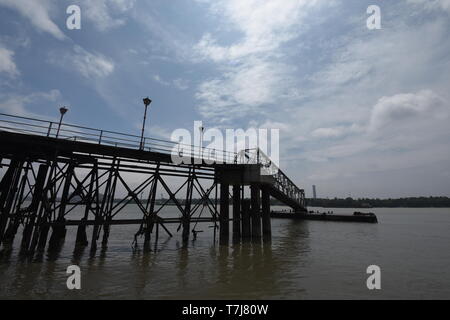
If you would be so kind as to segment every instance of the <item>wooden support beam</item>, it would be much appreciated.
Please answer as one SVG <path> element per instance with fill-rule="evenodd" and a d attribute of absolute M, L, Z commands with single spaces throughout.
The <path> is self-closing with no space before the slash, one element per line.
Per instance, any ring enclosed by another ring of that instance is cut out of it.
<path fill-rule="evenodd" d="M 228 244 L 229 242 L 229 184 L 227 183 L 222 182 L 220 188 L 220 236 L 219 240 L 221 244 Z"/>
<path fill-rule="evenodd" d="M 36 246 L 39 251 L 44 249 L 46 245 L 49 231 L 50 231 L 50 225 L 45 224 L 46 222 L 50 222 L 52 211 L 51 207 L 56 199 L 56 195 L 53 193 L 53 189 L 56 189 L 57 178 L 57 169 L 58 165 L 57 161 L 50 162 L 50 161 L 46 163 L 51 165 L 50 173 L 47 179 L 46 185 L 44 189 L 42 203 L 38 216 L 37 221 L 37 225 L 33 234 L 31 243 L 30 248 L 30 252 L 34 252 Z"/>
<path fill-rule="evenodd" d="M 94 194 L 98 194 L 98 190 L 94 191 L 94 187 L 98 182 L 96 178 L 97 176 L 97 163 L 95 163 L 90 173 L 90 182 L 88 190 L 87 198 L 87 202 L 85 208 L 84 217 L 81 222 L 86 222 L 89 217 L 89 212 L 92 208 L 94 199 Z M 75 247 L 83 247 L 88 245 L 88 242 L 86 228 L 86 223 L 82 223 L 78 226 L 76 238 L 76 242 Z"/>
<path fill-rule="evenodd" d="M 105 221 L 103 216 L 107 209 L 107 201 L 112 189 L 113 178 L 115 174 L 116 159 L 114 159 L 111 165 L 108 169 L 108 174 L 106 182 L 106 188 L 105 186 L 103 197 L 100 205 L 99 200 L 96 206 L 95 215 L 95 221 L 93 230 L 92 234 L 90 251 L 93 253 L 97 250 L 97 241 L 100 235 L 102 223 Z M 99 197 L 98 193 L 96 197 Z M 96 190 L 98 192 L 100 191 Z"/>
<path fill-rule="evenodd" d="M 65 221 L 65 213 L 66 207 L 68 203 L 71 184 L 75 166 L 74 161 L 68 165 L 65 177 L 63 191 L 61 197 L 57 221 Z M 49 245 L 49 251 L 57 250 L 61 243 L 64 239 L 66 234 L 66 227 L 61 225 L 57 225 L 52 227 L 52 234 L 50 238 Z"/>
<path fill-rule="evenodd" d="M 0 206 L 0 245 L 3 240 L 6 227 L 8 223 L 9 218 L 11 209 L 15 198 L 21 174 L 23 165 L 23 161 L 19 160 L 13 159 L 1 183 Z"/>
<path fill-rule="evenodd" d="M 251 238 L 251 223 L 250 214 L 251 204 L 250 200 L 244 199 L 242 201 L 242 238 L 243 240 L 247 240 Z"/>
<path fill-rule="evenodd" d="M 270 241 L 271 239 L 271 226 L 270 205 L 270 192 L 267 186 L 263 186 L 262 189 L 262 218 L 263 240 L 266 241 Z"/>
<path fill-rule="evenodd" d="M 49 167 L 47 164 L 39 166 L 38 172 L 35 184 L 34 192 L 31 204 L 29 208 L 30 213 L 30 217 L 24 229 L 23 234 L 21 245 L 21 249 L 28 252 L 30 246 L 32 234 L 35 227 L 35 224 L 38 213 L 39 207 L 41 205 L 43 197 L 43 192 Z"/>
<path fill-rule="evenodd" d="M 252 238 L 253 239 L 260 239 L 261 237 L 261 215 L 260 210 L 261 212 L 260 190 L 260 186 L 256 184 L 252 184 L 251 187 L 251 224 L 252 232 L 251 230 Z"/>
<path fill-rule="evenodd" d="M 158 173 L 159 164 L 158 167 L 153 178 L 153 181 L 151 185 L 149 194 L 148 205 L 146 209 L 148 211 L 148 215 L 146 218 L 146 223 L 144 243 L 144 249 L 150 249 L 150 241 L 152 230 L 153 232 L 155 214 L 154 210 L 157 193 L 157 183 L 159 179 L 159 171 Z M 157 226 L 157 232 L 156 236 L 155 241 L 156 242 L 159 235 L 159 223 Z"/>
<path fill-rule="evenodd" d="M 239 185 L 233 185 L 233 240 L 239 240 L 241 236 L 241 186 Z"/>
<path fill-rule="evenodd" d="M 192 197 L 194 186 L 194 181 L 195 169 L 192 169 L 189 176 L 188 181 L 186 194 L 185 207 L 185 211 L 183 215 L 183 219 L 182 226 L 183 227 L 182 234 L 182 239 L 184 244 L 186 244 L 189 239 L 190 231 L 191 208 Z"/>
<path fill-rule="evenodd" d="M 113 181 L 111 189 L 109 193 L 108 194 L 106 205 L 106 210 L 104 211 L 103 226 L 103 232 L 102 247 L 103 249 L 107 248 L 107 245 L 110 233 L 110 225 L 106 223 L 112 219 L 112 209 L 114 205 L 115 194 L 116 192 L 117 182 L 120 177 L 119 171 L 118 169 L 120 166 L 120 159 L 117 163 L 113 177 Z M 138 205 L 140 204 L 139 202 Z"/>
<path fill-rule="evenodd" d="M 24 195 L 25 187 L 28 181 L 28 172 L 30 168 L 30 163 L 27 163 L 23 171 L 23 173 L 17 192 L 15 196 L 15 200 L 14 209 L 10 210 L 12 211 L 8 225 L 3 237 L 3 246 L 11 248 L 18 229 L 20 224 L 23 223 L 26 229 L 29 220 L 26 216 L 30 208 L 21 208 L 24 201 Z"/>

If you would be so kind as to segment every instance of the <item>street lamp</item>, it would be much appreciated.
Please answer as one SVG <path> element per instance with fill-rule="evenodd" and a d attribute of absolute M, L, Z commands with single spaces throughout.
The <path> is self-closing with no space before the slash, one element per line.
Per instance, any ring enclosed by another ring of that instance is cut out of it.
<path fill-rule="evenodd" d="M 59 109 L 61 117 L 60 118 L 60 119 L 57 132 L 56 137 L 57 138 L 58 138 L 62 122 L 64 115 L 66 114 L 68 110 L 67 108 L 63 106 Z"/>
<path fill-rule="evenodd" d="M 140 145 L 140 150 L 143 150 L 144 148 L 144 134 L 145 126 L 147 111 L 148 106 L 152 103 L 152 100 L 147 97 L 148 98 L 144 98 L 143 101 L 145 106 L 145 110 L 144 114 L 143 123 L 142 131 Z"/>

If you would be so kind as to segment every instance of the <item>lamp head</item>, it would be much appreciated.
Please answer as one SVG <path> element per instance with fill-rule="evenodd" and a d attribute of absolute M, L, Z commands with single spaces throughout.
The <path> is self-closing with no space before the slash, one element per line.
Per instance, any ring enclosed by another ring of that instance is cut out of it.
<path fill-rule="evenodd" d="M 63 115 L 69 110 L 65 107 L 62 107 L 58 110 L 60 110 L 60 114 Z"/>
<path fill-rule="evenodd" d="M 147 97 L 148 98 L 144 98 L 143 100 L 144 104 L 146 107 L 152 103 L 152 100 Z"/>

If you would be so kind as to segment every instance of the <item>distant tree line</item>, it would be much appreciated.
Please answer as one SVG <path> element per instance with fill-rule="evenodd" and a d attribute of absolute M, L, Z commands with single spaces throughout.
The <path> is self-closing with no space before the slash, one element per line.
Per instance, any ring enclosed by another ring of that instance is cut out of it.
<path fill-rule="evenodd" d="M 336 198 L 332 199 L 307 199 L 307 205 L 310 207 L 339 208 L 374 208 L 381 207 L 394 208 L 398 207 L 417 208 L 425 208 L 434 207 L 439 208 L 450 207 L 450 197 L 413 197 L 393 199 L 372 199 L 366 198 L 354 199 L 349 197 L 344 199 L 340 199 Z"/>

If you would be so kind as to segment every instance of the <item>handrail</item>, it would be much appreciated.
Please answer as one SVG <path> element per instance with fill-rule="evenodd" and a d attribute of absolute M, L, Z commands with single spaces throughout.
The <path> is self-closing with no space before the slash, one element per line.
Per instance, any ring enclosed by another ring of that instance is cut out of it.
<path fill-rule="evenodd" d="M 132 148 L 141 148 L 140 136 L 131 134 L 93 128 L 77 125 L 65 123 L 61 123 L 58 136 L 57 138 L 68 138 L 80 141 L 86 141 L 106 145 L 120 146 Z M 175 149 L 182 150 L 185 156 L 230 163 L 235 161 L 236 153 L 229 151 L 197 146 L 188 144 L 149 137 L 144 137 L 143 149 L 148 151 L 157 150 L 172 154 Z M 42 119 L 0 113 L 3 119 L 0 118 L 0 129 L 4 129 L 12 131 L 28 132 L 33 134 L 51 137 L 56 137 L 58 130 L 59 123 L 55 121 L 42 120 Z"/>
<path fill-rule="evenodd" d="M 247 159 L 247 163 L 260 164 L 261 166 L 261 175 L 272 176 L 275 180 L 274 187 L 293 200 L 301 207 L 304 208 L 306 207 L 306 203 L 304 190 L 297 187 L 295 184 L 262 150 L 258 148 L 248 149 L 242 150 L 239 154 L 240 157 Z"/>

